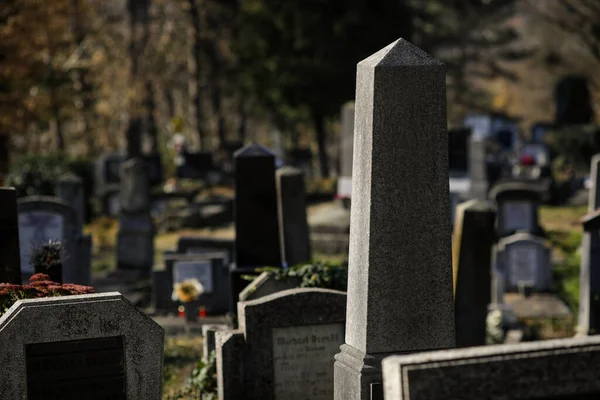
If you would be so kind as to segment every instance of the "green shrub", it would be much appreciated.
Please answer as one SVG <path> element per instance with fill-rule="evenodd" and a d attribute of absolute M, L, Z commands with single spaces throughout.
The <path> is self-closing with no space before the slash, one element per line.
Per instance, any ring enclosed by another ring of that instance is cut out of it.
<path fill-rule="evenodd" d="M 259 268 L 255 271 L 259 273 L 266 272 L 272 273 L 277 281 L 290 278 L 300 279 L 300 287 L 305 288 L 311 288 L 309 287 L 331 289 L 343 291 L 347 291 L 347 284 L 348 270 L 346 265 L 323 263 L 312 263 L 310 264 L 301 264 L 284 269 L 276 267 L 269 267 Z M 245 277 L 246 280 L 253 280 L 257 276 L 250 275 Z"/>
<path fill-rule="evenodd" d="M 94 174 L 94 165 L 84 158 L 69 158 L 59 153 L 47 155 L 28 154 L 17 158 L 11 166 L 6 177 L 6 185 L 15 187 L 18 197 L 38 195 L 52 196 L 56 194 L 56 184 L 60 176 L 69 172 L 79 176 L 83 181 L 85 197 L 83 198 L 89 199 L 93 196 Z M 91 208 L 88 199 L 86 209 L 86 216 L 91 217 Z"/>
<path fill-rule="evenodd" d="M 217 400 L 218 396 L 217 387 L 216 352 L 212 351 L 208 357 L 208 361 L 205 363 L 200 359 L 191 374 L 190 379 L 186 387 L 175 394 L 168 397 L 168 400 Z"/>
<path fill-rule="evenodd" d="M 600 152 L 600 127 L 593 125 L 574 125 L 558 129 L 550 133 L 548 142 L 554 154 L 558 156 L 562 156 L 566 162 L 573 164 L 576 168 L 587 171 L 589 168 L 589 164 L 592 156 Z"/>

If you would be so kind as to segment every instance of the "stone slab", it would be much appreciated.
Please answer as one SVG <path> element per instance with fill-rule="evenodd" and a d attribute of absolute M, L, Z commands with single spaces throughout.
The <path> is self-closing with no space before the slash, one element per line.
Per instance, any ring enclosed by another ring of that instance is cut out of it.
<path fill-rule="evenodd" d="M 0 399 L 32 399 L 39 394 L 35 387 L 43 389 L 42 398 L 48 400 L 70 398 L 103 399 L 108 398 L 161 400 L 164 330 L 150 318 L 134 307 L 118 292 L 98 294 L 19 300 L 0 318 L 0 352 L 3 366 L 0 370 Z M 64 377 L 64 381 L 58 381 L 40 386 L 32 385 L 34 380 L 49 376 Z M 52 360 L 50 367 L 39 359 L 44 353 Z M 93 350 L 103 348 L 107 351 L 104 356 Z M 107 373 L 111 374 L 108 380 L 98 378 Z M 120 384 L 126 392 L 114 391 Z M 75 376 L 81 378 L 76 382 L 71 379 Z"/>

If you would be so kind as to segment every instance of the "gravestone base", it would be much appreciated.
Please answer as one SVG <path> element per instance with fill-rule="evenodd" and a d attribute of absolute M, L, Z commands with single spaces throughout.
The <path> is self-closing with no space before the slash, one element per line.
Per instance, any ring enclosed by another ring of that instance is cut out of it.
<path fill-rule="evenodd" d="M 341 352 L 335 355 L 334 372 L 335 400 L 344 400 L 348 399 L 363 400 L 383 400 L 382 372 L 381 365 L 383 359 L 394 353 L 365 354 L 362 352 L 347 344 L 343 344 L 340 348 Z"/>
<path fill-rule="evenodd" d="M 136 215 L 132 216 L 126 215 L 122 215 L 120 219 L 120 229 L 118 234 L 117 249 L 117 268 L 120 270 L 141 270 L 150 273 L 154 262 L 154 236 L 151 215 Z"/>

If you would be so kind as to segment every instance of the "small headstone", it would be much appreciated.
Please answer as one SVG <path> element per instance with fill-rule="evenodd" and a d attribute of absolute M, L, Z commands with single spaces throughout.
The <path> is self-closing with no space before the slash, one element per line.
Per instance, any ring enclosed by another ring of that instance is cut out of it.
<path fill-rule="evenodd" d="M 154 260 L 154 229 L 150 211 L 151 203 L 148 170 L 147 164 L 141 158 L 135 158 L 123 163 L 121 173 L 120 216 L 117 249 L 117 268 L 122 269 L 143 271 L 150 273 Z"/>
<path fill-rule="evenodd" d="M 293 266 L 301 263 L 305 263 L 311 261 L 311 255 L 310 240 L 306 208 L 306 198 L 304 178 L 302 171 L 292 167 L 284 167 L 277 170 L 276 175 L 277 195 L 279 219 L 279 231 L 281 248 L 282 260 L 288 266 Z"/>
<path fill-rule="evenodd" d="M 500 239 L 496 247 L 496 264 L 495 269 L 502 271 L 505 279 L 504 289 L 508 292 L 519 292 L 529 290 L 533 292 L 550 292 L 552 288 L 551 247 L 545 239 L 532 235 L 526 232 L 519 232 L 510 236 Z"/>
<path fill-rule="evenodd" d="M 348 311 L 345 342 L 335 361 L 335 400 L 365 400 L 371 397 L 371 390 L 381 390 L 381 360 L 384 355 L 453 347 L 455 342 L 452 273 L 446 106 L 446 82 L 444 65 L 407 41 L 400 39 L 359 63 L 357 69 L 355 133 L 348 279 Z"/>
<path fill-rule="evenodd" d="M 497 184 L 490 193 L 490 197 L 494 199 L 497 204 L 498 214 L 497 233 L 501 237 L 510 235 L 518 231 L 523 230 L 538 235 L 543 235 L 543 231 L 539 224 L 539 207 L 541 200 L 541 195 L 539 187 L 528 182 L 519 181 L 515 182 L 506 182 Z"/>
<path fill-rule="evenodd" d="M 207 362 L 209 357 L 212 352 L 216 350 L 215 333 L 220 330 L 225 330 L 230 327 L 227 325 L 218 325 L 210 324 L 208 325 L 202 325 L 203 347 L 202 358 L 204 362 Z"/>
<path fill-rule="evenodd" d="M 68 204 L 58 198 L 42 196 L 34 196 L 18 199 L 19 243 L 21 259 L 21 270 L 23 282 L 27 282 L 30 276 L 34 274 L 34 268 L 30 261 L 32 246 L 39 246 L 51 240 L 64 242 L 66 252 L 62 267 L 62 283 L 74 283 L 87 285 L 90 281 L 81 281 L 82 277 L 89 273 L 80 269 L 89 269 L 90 265 L 82 265 L 77 258 L 78 250 L 76 240 L 80 235 L 77 229 L 75 212 Z"/>
<path fill-rule="evenodd" d="M 83 182 L 81 178 L 73 174 L 67 174 L 60 177 L 57 186 L 57 196 L 68 204 L 74 209 L 76 218 L 76 228 L 80 233 L 83 228 L 85 220 L 85 198 Z"/>
<path fill-rule="evenodd" d="M 0 239 L 0 277 L 0 283 L 4 283 L 21 284 L 21 271 L 19 243 L 19 233 L 17 203 L 17 197 L 15 188 L 0 188 Z"/>
<path fill-rule="evenodd" d="M 50 400 L 70 398 L 98 400 L 103 399 L 140 399 L 157 400 L 161 399 L 164 330 L 150 318 L 138 310 L 118 292 L 98 294 L 19 300 L 0 318 L 0 346 L 3 356 L 3 366 L 0 370 L 0 399 Z"/>
<path fill-rule="evenodd" d="M 579 309 L 578 333 L 585 335 L 596 335 L 600 333 L 600 209 L 594 212 L 589 214 L 582 220 L 584 233 L 582 238 L 580 268 Z"/>
<path fill-rule="evenodd" d="M 203 305 L 209 314 L 222 314 L 228 311 L 230 299 L 229 294 L 228 267 L 223 261 L 227 254 L 221 252 L 194 254 L 164 254 L 165 266 L 165 271 L 153 271 L 153 305 L 156 311 L 176 312 L 179 302 L 172 300 L 173 284 L 188 279 L 196 279 L 204 286 L 204 291 L 199 298 L 189 305 L 189 311 Z"/>
<path fill-rule="evenodd" d="M 4 186 L 4 178 L 9 169 L 11 152 L 10 151 L 10 136 L 5 134 L 0 136 L 0 186 Z"/>
<path fill-rule="evenodd" d="M 461 204 L 457 208 L 457 218 L 454 226 L 453 245 L 453 269 L 454 275 L 456 343 L 456 347 L 466 347 L 484 345 L 486 336 L 486 317 L 491 298 L 491 255 L 495 237 L 495 213 L 488 203 L 476 200 L 472 200 Z"/>
<path fill-rule="evenodd" d="M 449 144 L 448 143 L 449 156 L 449 170 L 452 172 L 467 172 L 469 164 L 469 146 L 471 133 L 471 129 L 467 128 L 460 129 L 448 130 Z"/>
<path fill-rule="evenodd" d="M 578 338 L 570 339 L 550 340 L 520 344 L 484 346 L 463 349 L 428 352 L 403 356 L 395 356 L 384 359 L 383 365 L 385 400 L 427 400 L 450 399 L 473 400 L 488 399 L 492 400 L 509 399 L 588 400 L 600 398 L 600 338 Z"/>
<path fill-rule="evenodd" d="M 217 352 L 217 373 L 219 400 L 243 399 L 304 400 L 333 400 L 333 357 L 344 340 L 344 330 L 346 295 L 342 292 L 324 289 L 295 289 L 281 292 L 252 301 L 238 303 L 239 331 L 220 331 L 216 332 Z"/>
<path fill-rule="evenodd" d="M 146 163 L 148 167 L 148 170 L 150 186 L 155 186 L 161 184 L 163 181 L 163 169 L 162 164 L 161 157 L 160 153 L 150 154 L 142 155 L 141 157 Z"/>

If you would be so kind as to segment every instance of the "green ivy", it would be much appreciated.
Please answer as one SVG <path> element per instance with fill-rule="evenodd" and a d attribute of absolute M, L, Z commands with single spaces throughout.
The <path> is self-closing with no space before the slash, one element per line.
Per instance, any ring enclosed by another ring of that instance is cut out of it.
<path fill-rule="evenodd" d="M 323 288 L 343 291 L 347 291 L 347 282 L 348 272 L 347 265 L 321 263 L 317 263 L 303 264 L 297 265 L 285 269 L 276 267 L 263 267 L 256 270 L 258 273 L 267 272 L 271 273 L 276 280 L 295 279 L 300 280 L 299 287 L 306 288 Z M 256 278 L 256 274 L 243 277 L 247 280 L 252 280 Z"/>
<path fill-rule="evenodd" d="M 213 350 L 209 355 L 206 363 L 200 359 L 191 374 L 190 379 L 186 387 L 177 393 L 171 396 L 170 395 L 167 400 L 218 400 L 217 381 L 216 354 Z"/>

